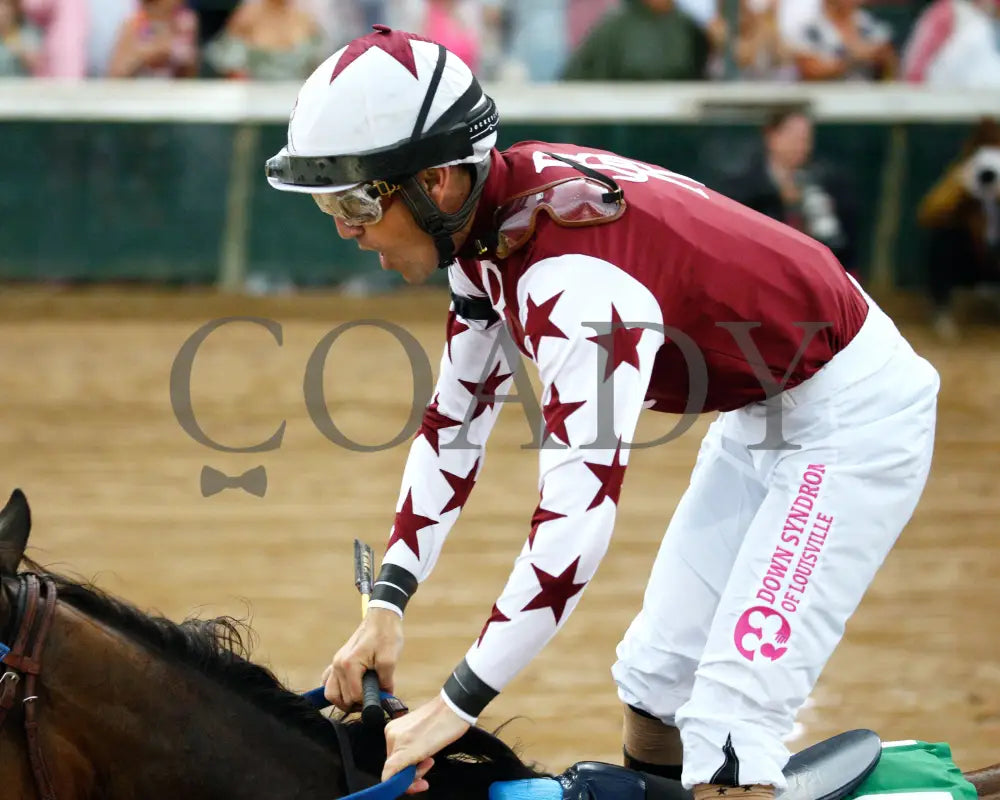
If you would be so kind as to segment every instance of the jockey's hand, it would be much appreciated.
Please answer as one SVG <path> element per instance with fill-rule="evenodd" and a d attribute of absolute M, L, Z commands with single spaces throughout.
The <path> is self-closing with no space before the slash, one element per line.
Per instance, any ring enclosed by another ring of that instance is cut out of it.
<path fill-rule="evenodd" d="M 398 615 L 387 609 L 371 608 L 355 632 L 334 656 L 332 663 L 323 673 L 326 700 L 342 710 L 351 711 L 362 702 L 362 676 L 367 669 L 374 668 L 378 674 L 380 687 L 391 694 L 394 690 L 394 672 L 403 644 L 402 621 Z"/>
<path fill-rule="evenodd" d="M 386 742 L 388 755 L 382 774 L 383 782 L 411 764 L 417 764 L 416 778 L 406 792 L 411 794 L 429 789 L 429 785 L 424 776 L 433 764 L 432 756 L 448 745 L 456 741 L 470 728 L 469 724 L 454 713 L 439 696 L 411 712 L 389 722 L 385 729 Z"/>

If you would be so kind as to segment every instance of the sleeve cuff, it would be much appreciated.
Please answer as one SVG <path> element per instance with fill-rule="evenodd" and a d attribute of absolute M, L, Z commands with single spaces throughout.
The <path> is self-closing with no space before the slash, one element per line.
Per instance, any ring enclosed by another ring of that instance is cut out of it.
<path fill-rule="evenodd" d="M 477 722 L 477 717 L 471 716 L 459 708 L 449 697 L 445 690 L 442 688 L 440 695 L 445 704 L 459 717 L 470 725 L 475 725 Z"/>
<path fill-rule="evenodd" d="M 383 564 L 373 587 L 369 606 L 394 610 L 402 618 L 407 604 L 418 587 L 418 582 L 416 577 L 406 569 L 394 564 Z"/>
<path fill-rule="evenodd" d="M 443 686 L 442 693 L 446 703 L 461 717 L 473 725 L 484 709 L 500 692 L 483 682 L 472 670 L 464 658 Z"/>

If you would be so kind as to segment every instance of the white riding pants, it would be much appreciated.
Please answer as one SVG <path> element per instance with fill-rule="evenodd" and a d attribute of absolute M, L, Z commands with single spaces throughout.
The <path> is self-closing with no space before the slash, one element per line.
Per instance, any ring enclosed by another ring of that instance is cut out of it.
<path fill-rule="evenodd" d="M 914 352 L 888 316 L 869 298 L 869 316 L 853 341 L 812 378 L 768 401 L 718 415 L 703 439 L 690 482 L 677 507 L 655 559 L 641 609 L 617 649 L 618 660 L 612 670 L 621 700 L 680 728 L 684 752 L 682 783 L 688 788 L 698 783 L 769 784 L 784 789 L 782 770 L 790 755 L 783 741 L 879 567 L 910 518 L 925 485 L 932 458 L 939 377 L 933 366 Z M 752 446 L 785 441 L 784 449 Z"/>

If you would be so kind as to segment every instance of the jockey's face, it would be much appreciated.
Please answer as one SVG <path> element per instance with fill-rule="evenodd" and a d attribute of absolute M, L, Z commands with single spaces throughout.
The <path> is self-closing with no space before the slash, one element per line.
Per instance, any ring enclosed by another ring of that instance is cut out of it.
<path fill-rule="evenodd" d="M 360 249 L 378 252 L 382 269 L 396 271 L 410 284 L 422 284 L 433 274 L 438 264 L 438 253 L 432 237 L 419 228 L 407 204 L 397 195 L 384 208 L 382 219 L 377 223 L 360 226 L 348 225 L 342 219 L 334 218 L 338 233 L 342 238 L 355 240 Z M 447 212 L 457 211 L 468 195 L 471 181 L 464 169 L 449 167 L 424 170 L 420 177 L 426 191 L 438 207 Z M 464 241 L 466 230 L 453 237 L 457 250 Z"/>

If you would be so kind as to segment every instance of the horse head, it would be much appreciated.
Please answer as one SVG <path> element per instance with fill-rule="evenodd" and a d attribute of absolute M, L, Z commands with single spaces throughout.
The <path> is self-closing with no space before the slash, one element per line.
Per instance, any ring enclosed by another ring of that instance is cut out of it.
<path fill-rule="evenodd" d="M 0 642 L 17 637 L 21 629 L 39 632 L 23 638 L 38 645 L 26 656 L 11 652 L 4 666 L 16 677 L 0 686 L 0 767 L 5 795 L 53 800 L 89 796 L 154 800 L 185 796 L 190 800 L 225 797 L 235 800 L 292 797 L 302 800 L 330 800 L 352 790 L 347 765 L 352 760 L 361 780 L 376 784 L 385 758 L 385 738 L 351 718 L 335 726 L 300 695 L 285 688 L 269 670 L 251 662 L 241 637 L 247 626 L 228 618 L 175 622 L 146 613 L 97 589 L 48 572 L 27 560 L 28 571 L 18 572 L 30 532 L 30 511 L 24 494 L 16 489 L 0 513 Z M 498 739 L 476 728 L 437 757 L 426 800 L 459 795 L 486 800 L 491 782 L 537 775 Z"/>

